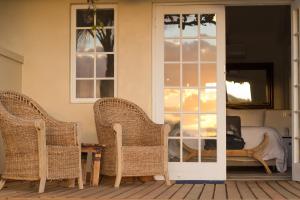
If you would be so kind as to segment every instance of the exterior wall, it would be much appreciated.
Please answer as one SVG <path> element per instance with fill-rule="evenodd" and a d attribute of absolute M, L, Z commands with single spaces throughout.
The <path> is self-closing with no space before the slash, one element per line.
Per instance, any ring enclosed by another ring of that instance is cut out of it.
<path fill-rule="evenodd" d="M 7 50 L 0 47 L 0 90 L 13 90 L 21 92 L 22 86 L 22 67 L 23 57 Z M 2 137 L 0 137 L 0 172 L 2 172 L 4 165 L 3 166 L 4 160 L 4 152 L 2 140 Z"/>
<path fill-rule="evenodd" d="M 0 33 L 0 45 L 6 47 L 20 54 L 24 55 L 25 59 L 22 81 L 22 92 L 34 99 L 52 115 L 60 120 L 71 121 L 75 121 L 80 123 L 82 131 L 81 137 L 83 142 L 97 142 L 93 112 L 93 104 L 74 104 L 70 103 L 70 3 L 86 3 L 86 0 L 45 0 L 41 1 L 35 0 L 15 1 L 0 1 L 0 26 L 6 28 L 1 28 Z M 124 1 L 118 2 L 118 22 L 117 26 L 118 32 L 118 45 L 117 70 L 118 96 L 124 98 L 128 99 L 138 104 L 150 115 L 151 111 L 151 48 L 152 2 L 148 0 L 140 1 Z"/>

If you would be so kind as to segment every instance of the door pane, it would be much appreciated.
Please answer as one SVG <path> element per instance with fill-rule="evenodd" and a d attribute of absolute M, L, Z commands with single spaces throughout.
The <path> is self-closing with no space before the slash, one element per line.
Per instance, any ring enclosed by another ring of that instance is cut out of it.
<path fill-rule="evenodd" d="M 165 114 L 165 117 L 164 122 L 170 125 L 171 129 L 169 133 L 169 136 L 172 137 L 172 136 L 179 137 L 180 135 L 180 115 L 178 114 Z"/>
<path fill-rule="evenodd" d="M 183 155 L 183 162 L 198 162 L 199 158 L 199 140 L 197 139 L 183 139 L 182 149 Z"/>
<path fill-rule="evenodd" d="M 200 66 L 200 81 L 201 81 L 200 85 L 202 88 L 209 87 L 215 87 L 216 85 L 217 78 L 216 75 L 216 64 L 206 63 L 202 63 Z"/>
<path fill-rule="evenodd" d="M 164 60 L 167 61 L 180 61 L 180 40 L 176 39 L 166 39 L 164 43 Z"/>
<path fill-rule="evenodd" d="M 202 114 L 204 115 L 200 115 L 200 133 L 202 137 L 216 137 L 217 135 L 217 130 L 216 132 L 217 127 L 217 123 L 216 116 L 215 114 Z"/>
<path fill-rule="evenodd" d="M 198 89 L 183 89 L 182 92 L 182 108 L 183 112 L 198 112 Z"/>
<path fill-rule="evenodd" d="M 182 42 L 182 60 L 185 61 L 198 61 L 198 39 L 183 39 Z"/>
<path fill-rule="evenodd" d="M 76 12 L 76 26 L 79 27 L 90 27 L 94 25 L 94 19 L 93 15 L 92 10 L 84 9 L 78 9 Z"/>
<path fill-rule="evenodd" d="M 164 102 L 165 112 L 179 112 L 180 110 L 180 90 L 178 89 L 165 89 L 164 92 Z"/>
<path fill-rule="evenodd" d="M 205 88 L 207 89 L 202 89 L 200 92 L 200 112 L 203 113 L 215 113 L 216 111 L 216 89 L 212 88 Z"/>
<path fill-rule="evenodd" d="M 198 15 L 196 14 L 183 14 L 182 17 L 182 36 L 185 37 L 197 37 L 198 33 Z"/>
<path fill-rule="evenodd" d="M 114 81 L 112 80 L 97 80 L 96 85 L 96 98 L 110 97 L 114 97 Z"/>
<path fill-rule="evenodd" d="M 180 85 L 180 64 L 165 64 L 164 67 L 164 83 L 166 87 L 171 86 L 175 86 L 179 87 Z"/>
<path fill-rule="evenodd" d="M 112 9 L 97 9 L 96 12 L 96 25 L 101 27 L 110 26 L 114 26 L 114 10 Z"/>
<path fill-rule="evenodd" d="M 183 87 L 197 87 L 198 85 L 198 64 L 183 64 L 182 67 L 182 81 Z"/>
<path fill-rule="evenodd" d="M 183 137 L 197 137 L 199 136 L 198 131 L 198 116 L 195 114 L 183 114 L 182 117 L 182 133 Z"/>
<path fill-rule="evenodd" d="M 98 54 L 96 58 L 96 74 L 97 78 L 112 77 L 114 77 L 114 54 Z"/>
<path fill-rule="evenodd" d="M 205 61 L 216 61 L 216 40 L 214 39 L 202 39 L 200 42 L 200 59 L 202 62 Z"/>
<path fill-rule="evenodd" d="M 167 37 L 179 37 L 180 33 L 180 15 L 165 15 L 164 18 L 164 36 Z"/>
<path fill-rule="evenodd" d="M 214 139 L 202 139 L 201 142 L 201 162 L 217 162 L 217 141 Z"/>
<path fill-rule="evenodd" d="M 169 159 L 168 157 L 169 162 L 180 162 L 180 139 L 169 139 L 168 142 L 168 147 L 169 147 L 168 151 L 169 151 L 168 155 Z"/>
<path fill-rule="evenodd" d="M 200 15 L 200 37 L 216 37 L 216 15 L 214 14 L 204 14 Z"/>

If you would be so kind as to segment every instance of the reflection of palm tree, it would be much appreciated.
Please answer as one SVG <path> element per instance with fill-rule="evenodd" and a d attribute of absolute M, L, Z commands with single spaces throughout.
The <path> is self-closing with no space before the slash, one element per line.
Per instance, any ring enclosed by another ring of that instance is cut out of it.
<path fill-rule="evenodd" d="M 93 39 L 96 34 L 96 37 L 100 42 L 103 48 L 104 52 L 113 52 L 114 43 L 113 30 L 111 29 L 96 28 L 95 31 L 96 29 L 95 35 L 92 29 L 82 29 L 78 30 L 77 36 L 76 41 L 77 39 L 77 46 L 79 43 L 79 41 L 87 41 L 91 35 Z M 114 89 L 114 83 L 113 81 L 101 80 L 100 88 L 100 97 L 109 97 L 114 96 L 114 92 L 113 87 Z M 107 54 L 107 63 L 105 75 L 107 77 L 114 77 L 114 55 L 112 54 Z"/>

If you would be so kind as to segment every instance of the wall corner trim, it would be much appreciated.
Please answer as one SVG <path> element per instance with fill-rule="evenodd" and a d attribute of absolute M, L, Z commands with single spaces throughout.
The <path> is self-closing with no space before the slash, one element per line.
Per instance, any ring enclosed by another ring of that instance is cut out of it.
<path fill-rule="evenodd" d="M 24 63 L 24 56 L 21 55 L 17 53 L 11 51 L 7 49 L 3 48 L 0 45 L 0 56 L 3 56 L 9 59 L 22 64 Z"/>

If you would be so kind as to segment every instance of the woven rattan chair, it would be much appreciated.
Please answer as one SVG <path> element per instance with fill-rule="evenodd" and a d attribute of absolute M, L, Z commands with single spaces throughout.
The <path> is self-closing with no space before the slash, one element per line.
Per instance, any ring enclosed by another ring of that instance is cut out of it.
<path fill-rule="evenodd" d="M 40 193 L 44 192 L 46 180 L 51 180 L 66 179 L 74 183 L 75 179 L 78 178 L 79 189 L 82 189 L 81 158 L 80 145 L 77 133 L 77 124 L 58 121 L 48 115 L 35 101 L 24 95 L 10 91 L 0 91 L 0 130 L 5 146 L 5 165 L 4 172 L 1 177 L 0 186 L 1 190 L 7 179 L 35 181 L 40 181 L 39 188 Z"/>
<path fill-rule="evenodd" d="M 168 170 L 167 166 L 168 162 L 167 157 L 168 146 L 167 139 L 167 135 L 170 129 L 169 125 L 162 125 L 153 123 L 142 110 L 136 105 L 126 100 L 118 98 L 103 98 L 94 103 L 95 121 L 99 143 L 106 146 L 103 156 L 103 161 L 101 167 L 101 172 L 103 175 L 116 176 L 115 187 L 119 187 L 121 179 L 121 177 L 130 176 L 145 176 L 164 175 L 167 184 L 170 184 L 168 174 Z"/>

